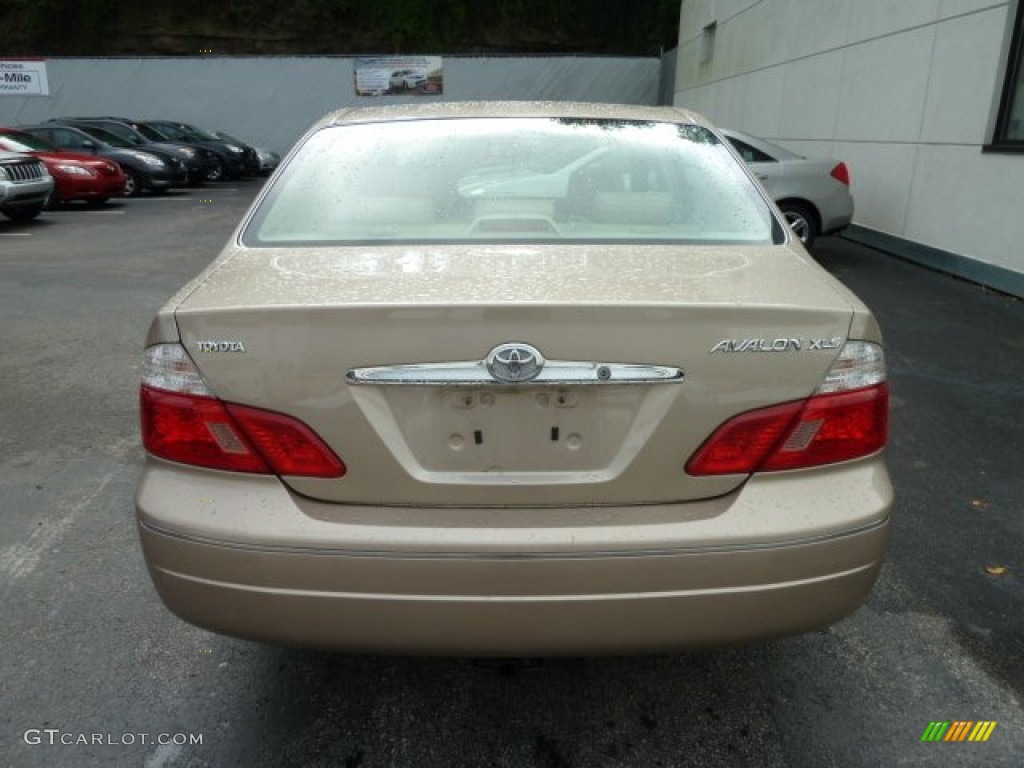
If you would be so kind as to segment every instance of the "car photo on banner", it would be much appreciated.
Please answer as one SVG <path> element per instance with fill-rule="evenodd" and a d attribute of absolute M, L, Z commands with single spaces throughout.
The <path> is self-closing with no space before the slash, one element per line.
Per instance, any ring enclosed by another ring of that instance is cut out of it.
<path fill-rule="evenodd" d="M 414 95 L 439 95 L 443 93 L 443 75 L 442 56 L 391 56 L 389 57 L 359 57 L 354 60 L 354 86 L 357 96 Z"/>

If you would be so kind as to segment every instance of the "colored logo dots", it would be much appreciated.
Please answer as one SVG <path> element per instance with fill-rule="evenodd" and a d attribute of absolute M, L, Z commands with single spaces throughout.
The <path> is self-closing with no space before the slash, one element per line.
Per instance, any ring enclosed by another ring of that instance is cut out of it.
<path fill-rule="evenodd" d="M 961 742 L 965 741 L 980 742 L 988 740 L 997 724 L 997 721 L 931 721 L 921 737 L 921 742 Z"/>

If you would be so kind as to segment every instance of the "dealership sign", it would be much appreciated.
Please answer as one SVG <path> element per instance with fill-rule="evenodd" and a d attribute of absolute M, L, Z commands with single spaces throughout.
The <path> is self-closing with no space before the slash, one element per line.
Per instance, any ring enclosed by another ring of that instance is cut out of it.
<path fill-rule="evenodd" d="M 48 81 L 45 60 L 6 60 L 0 59 L 0 96 L 11 95 L 49 95 Z"/>

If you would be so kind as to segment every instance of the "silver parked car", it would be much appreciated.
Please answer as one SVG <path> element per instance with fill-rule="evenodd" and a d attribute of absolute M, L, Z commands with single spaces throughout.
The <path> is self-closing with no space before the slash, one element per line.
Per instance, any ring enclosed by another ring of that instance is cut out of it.
<path fill-rule="evenodd" d="M 42 160 L 28 155 L 0 150 L 0 213 L 15 221 L 25 221 L 35 218 L 42 211 L 53 188 L 54 182 Z"/>
<path fill-rule="evenodd" d="M 143 551 L 157 592 L 172 611 L 197 625 L 246 638 L 359 652 L 517 656 L 669 651 L 808 631 L 841 619 L 866 600 L 884 559 L 893 496 L 884 460 L 889 394 L 880 329 L 867 307 L 812 260 L 719 134 L 701 117 L 677 108 L 551 103 L 459 103 L 344 110 L 324 118 L 299 143 L 264 189 L 218 258 L 159 311 L 148 334 L 141 392 L 142 436 L 148 455 L 135 502 Z"/>
<path fill-rule="evenodd" d="M 826 158 L 806 158 L 759 138 L 733 130 L 721 131 L 751 168 L 783 213 L 790 225 L 807 247 L 811 247 L 818 236 L 833 233 L 849 225 L 853 218 L 854 204 L 850 189 L 849 169 L 844 162 Z"/>

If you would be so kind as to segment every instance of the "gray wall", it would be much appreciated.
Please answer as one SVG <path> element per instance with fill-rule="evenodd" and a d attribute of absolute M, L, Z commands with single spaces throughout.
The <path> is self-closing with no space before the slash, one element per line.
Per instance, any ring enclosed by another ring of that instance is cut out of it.
<path fill-rule="evenodd" d="M 444 96 L 356 97 L 354 89 L 354 60 L 340 57 L 201 57 L 191 58 L 99 59 L 49 59 L 47 63 L 50 96 L 0 96 L 0 126 L 28 125 L 59 116 L 113 115 L 147 119 L 176 119 L 228 132 L 252 143 L 285 152 L 313 122 L 332 110 L 347 107 L 409 102 L 427 98 L 450 101 L 485 100 L 565 100 L 643 104 L 657 104 L 661 65 L 658 58 L 566 57 L 443 57 Z"/>

